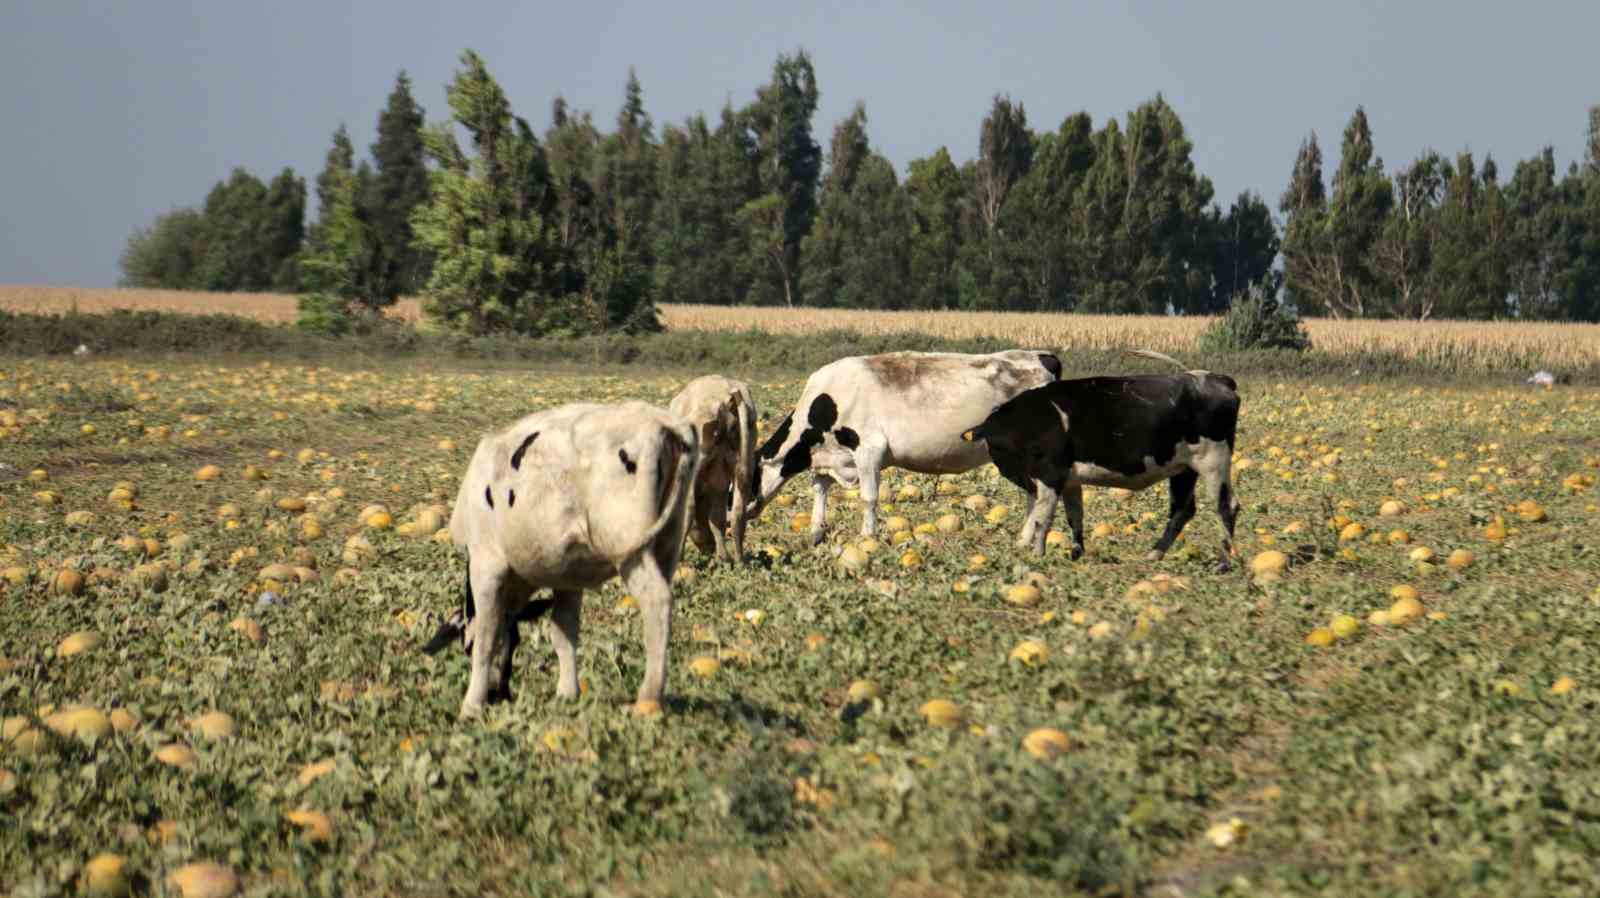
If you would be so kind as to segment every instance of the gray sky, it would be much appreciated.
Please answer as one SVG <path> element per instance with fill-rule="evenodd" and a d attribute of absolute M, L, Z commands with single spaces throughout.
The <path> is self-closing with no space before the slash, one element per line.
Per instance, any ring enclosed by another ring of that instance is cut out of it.
<path fill-rule="evenodd" d="M 132 230 L 172 207 L 199 204 L 210 186 L 239 164 L 265 180 L 286 165 L 311 181 L 341 120 L 364 152 L 397 70 L 407 68 L 430 122 L 445 116 L 444 88 L 464 47 L 479 51 L 521 114 L 542 131 L 557 92 L 610 128 L 629 65 L 636 66 L 656 126 L 750 100 L 778 53 L 803 46 L 813 55 L 821 94 L 816 136 L 825 148 L 833 126 L 858 98 L 866 102 L 871 142 L 904 173 L 908 162 L 946 144 L 958 163 L 975 154 L 978 124 L 995 92 L 1023 102 L 1034 130 L 1054 129 L 1069 113 L 1086 109 L 1098 125 L 1160 91 L 1179 112 L 1196 146 L 1195 159 L 1224 202 L 1248 187 L 1277 203 L 1302 136 L 1316 129 L 1332 172 L 1343 126 L 1358 103 L 1366 105 L 1379 153 L 1392 171 L 1426 148 L 1494 154 L 1507 180 L 1516 161 L 1553 144 L 1561 170 L 1581 152 L 1586 107 L 1600 101 L 1600 3 L 1290 0 L 1103 4 L 1002 2 L 874 3 L 451 2 L 151 0 L 2 0 L 0 15 L 0 283 L 115 284 L 119 252 Z"/>

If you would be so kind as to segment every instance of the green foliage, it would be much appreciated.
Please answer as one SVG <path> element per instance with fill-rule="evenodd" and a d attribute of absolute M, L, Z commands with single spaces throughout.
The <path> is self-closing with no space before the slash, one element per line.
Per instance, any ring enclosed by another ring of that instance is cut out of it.
<path fill-rule="evenodd" d="M 429 260 L 416 243 L 410 224 L 411 215 L 428 197 L 428 176 L 422 134 L 425 121 L 423 108 L 414 100 L 408 75 L 401 70 L 377 122 L 377 138 L 370 148 L 374 174 L 359 197 L 371 224 L 382 261 L 372 292 L 372 305 L 387 306 L 400 296 L 420 291 L 428 278 Z"/>
<path fill-rule="evenodd" d="M 897 184 L 892 164 L 871 150 L 865 131 L 866 113 L 863 105 L 859 105 L 835 130 L 817 219 L 802 245 L 803 271 L 801 278 L 802 292 L 811 306 L 896 309 L 908 306 L 907 281 L 910 276 L 911 217 L 908 200 Z"/>
<path fill-rule="evenodd" d="M 906 307 L 928 309 L 953 309 L 959 306 L 958 261 L 962 242 L 963 182 L 945 147 L 940 147 L 932 156 L 911 161 L 903 190 L 908 198 L 912 220 L 910 243 L 910 271 Z"/>
<path fill-rule="evenodd" d="M 659 194 L 652 218 L 651 250 L 655 263 L 652 274 L 654 294 L 661 302 L 739 304 L 746 302 L 759 269 L 749 258 L 738 213 L 758 192 L 753 142 L 730 104 L 723 106 L 717 128 L 711 129 L 703 116 L 692 116 L 682 127 L 668 126 L 663 132 L 656 177 Z"/>
<path fill-rule="evenodd" d="M 323 203 L 318 222 L 298 263 L 305 293 L 297 303 L 297 324 L 305 329 L 334 335 L 349 331 L 353 304 L 370 316 L 395 299 L 381 294 L 385 263 L 380 233 L 370 220 L 368 207 L 362 202 L 373 177 L 365 161 L 354 173 L 339 167 L 349 161 L 340 148 L 341 127 L 329 156 L 329 166 L 317 180 Z"/>
<path fill-rule="evenodd" d="M 1285 349 L 1301 352 L 1311 349 L 1311 341 L 1297 315 L 1280 303 L 1276 297 L 1257 284 L 1236 296 L 1225 312 L 1203 331 L 1198 341 L 1198 349 L 1205 354 L 1249 351 L 1263 349 Z"/>
<path fill-rule="evenodd" d="M 799 304 L 800 247 L 803 239 L 810 230 L 817 208 L 817 188 L 823 161 L 821 146 L 813 139 L 811 122 L 819 99 L 815 74 L 809 55 L 802 49 L 793 55 L 780 54 L 774 65 L 770 82 L 758 90 L 757 99 L 738 116 L 753 138 L 759 194 L 741 209 L 738 217 L 751 257 L 763 265 L 770 277 L 756 281 L 756 302 Z"/>
<path fill-rule="evenodd" d="M 123 275 L 120 281 L 122 286 L 145 288 L 187 289 L 202 289 L 198 274 L 200 261 L 205 252 L 205 222 L 202 213 L 194 209 L 177 209 L 161 215 L 148 227 L 138 229 L 129 239 L 120 260 Z"/>
<path fill-rule="evenodd" d="M 123 285 L 152 288 L 263 292 L 293 290 L 297 283 L 296 259 L 304 234 L 305 183 L 286 167 L 267 185 L 242 168 L 236 168 L 226 180 L 212 187 L 201 210 L 181 209 L 161 215 L 151 226 L 134 231 L 121 256 Z"/>
<path fill-rule="evenodd" d="M 507 96 L 475 53 L 466 50 L 461 59 L 462 67 L 446 91 L 453 122 L 430 127 L 424 134 L 425 147 L 437 166 L 431 173 L 430 201 L 416 209 L 411 222 L 418 241 L 435 260 L 425 292 L 424 311 L 449 329 L 472 333 L 506 330 L 535 334 L 549 328 L 553 310 L 547 288 L 555 255 L 546 219 L 551 198 L 550 175 L 543 149 L 524 120 L 513 117 Z M 452 127 L 460 128 L 471 140 L 471 155 L 459 145 Z"/>

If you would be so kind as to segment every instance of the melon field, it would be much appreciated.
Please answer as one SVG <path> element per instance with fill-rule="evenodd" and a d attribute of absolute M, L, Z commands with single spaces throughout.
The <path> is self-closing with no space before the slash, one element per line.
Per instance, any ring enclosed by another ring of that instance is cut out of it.
<path fill-rule="evenodd" d="M 488 367 L 294 365 L 210 359 L 0 361 L 0 895 L 797 895 L 1594 895 L 1600 878 L 1600 486 L 1600 389 L 1239 379 L 1243 403 L 1234 482 L 1242 505 L 1235 570 L 1217 574 L 1218 521 L 1203 508 L 1165 561 L 1144 560 L 1165 521 L 1167 491 L 1087 491 L 1087 555 L 1074 562 L 1057 536 L 1041 560 L 1014 547 L 1023 496 L 989 467 L 949 478 L 890 472 L 877 540 L 862 543 L 855 497 L 835 491 L 824 545 L 806 539 L 809 481 L 798 478 L 751 529 L 747 567 L 716 563 L 689 545 L 677 578 L 666 712 L 655 718 L 629 712 L 644 664 L 638 610 L 617 584 L 585 596 L 578 701 L 555 700 L 555 657 L 541 624 L 526 626 L 511 702 L 458 722 L 468 660 L 455 646 L 429 658 L 419 650 L 458 599 L 464 560 L 438 533 L 478 434 L 527 412 L 576 400 L 638 398 L 664 405 L 695 372 L 580 373 Z M 804 373 L 746 376 L 769 424 L 797 398 Z"/>

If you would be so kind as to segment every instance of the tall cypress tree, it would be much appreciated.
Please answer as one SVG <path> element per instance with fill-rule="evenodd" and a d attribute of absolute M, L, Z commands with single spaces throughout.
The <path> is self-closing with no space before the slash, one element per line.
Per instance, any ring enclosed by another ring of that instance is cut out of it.
<path fill-rule="evenodd" d="M 808 234 L 803 238 L 801 252 L 803 271 L 800 281 L 802 292 L 813 306 L 847 305 L 842 295 L 847 288 L 845 254 L 850 251 L 861 217 L 852 190 L 859 171 L 871 151 L 865 129 L 866 119 L 864 104 L 858 101 L 851 114 L 836 125 L 830 145 L 827 171 L 821 180 L 817 215 Z"/>
<path fill-rule="evenodd" d="M 410 219 L 413 212 L 428 197 L 428 176 L 423 141 L 424 109 L 414 100 L 408 75 L 403 70 L 396 75 L 395 85 L 377 122 L 377 138 L 370 149 L 375 168 L 369 188 L 358 200 L 366 209 L 383 259 L 381 272 L 370 300 L 375 305 L 389 305 L 401 294 L 418 291 L 426 280 L 428 261 L 415 245 Z"/>
<path fill-rule="evenodd" d="M 812 136 L 812 121 L 819 98 L 814 69 L 808 54 L 802 49 L 792 56 L 781 53 L 774 65 L 771 80 L 759 90 L 757 98 L 741 116 L 753 133 L 758 163 L 756 170 L 761 193 L 740 210 L 740 221 L 753 257 L 766 263 L 770 276 L 756 300 L 766 302 L 780 299 L 788 306 L 802 302 L 799 287 L 801 242 L 810 229 L 816 212 L 817 187 L 822 165 L 822 150 Z"/>
<path fill-rule="evenodd" d="M 1013 187 L 1001 212 L 1004 262 L 995 280 L 1004 284 L 1008 308 L 1026 310 L 1069 310 L 1076 304 L 1072 289 L 1082 270 L 1094 261 L 1095 249 L 1088 240 L 1082 214 L 1084 185 L 1094 164 L 1093 126 L 1086 112 L 1068 116 L 1054 133 L 1042 134 L 1034 143 L 1030 169 Z"/>
<path fill-rule="evenodd" d="M 941 146 L 933 155 L 911 162 L 903 190 L 909 200 L 912 232 L 910 245 L 909 306 L 924 309 L 955 309 L 959 304 L 958 263 L 961 249 L 963 204 L 965 200 L 965 191 L 960 172 L 953 163 L 946 148 Z"/>
<path fill-rule="evenodd" d="M 1560 287 L 1568 261 L 1563 231 L 1563 211 L 1552 148 L 1547 145 L 1538 156 L 1518 163 L 1508 190 L 1508 201 L 1512 220 L 1510 246 L 1508 253 L 1508 275 L 1518 316 L 1527 318 L 1548 319 L 1563 317 Z"/>
<path fill-rule="evenodd" d="M 1303 314 L 1324 314 L 1328 306 L 1325 295 L 1325 284 L 1330 246 L 1326 227 L 1327 203 L 1322 154 L 1314 131 L 1301 144 L 1292 169 L 1289 183 L 1280 199 L 1279 210 L 1286 217 L 1280 251 L 1284 257 L 1285 289 L 1287 298 Z"/>
<path fill-rule="evenodd" d="M 549 274 L 553 256 L 549 228 L 551 184 L 544 150 L 525 121 L 513 115 L 509 101 L 477 53 L 467 50 L 446 94 L 453 120 L 424 130 L 424 146 L 438 167 L 430 172 L 429 201 L 418 207 L 412 218 L 413 230 L 423 249 L 432 255 L 433 264 L 425 293 L 424 311 L 451 328 L 477 333 L 499 330 L 538 334 L 570 326 L 572 314 L 549 289 Z M 455 127 L 465 131 L 471 142 L 471 154 L 456 141 Z"/>
<path fill-rule="evenodd" d="M 1280 239 L 1269 207 L 1257 193 L 1246 190 L 1231 204 L 1227 213 L 1214 212 L 1210 248 L 1210 267 L 1211 287 L 1208 302 L 1202 307 L 1193 307 L 1185 310 L 1194 313 L 1220 313 L 1228 308 L 1233 298 L 1243 294 L 1252 286 L 1261 285 L 1269 295 L 1276 295 L 1280 286 L 1277 272 L 1272 267 L 1280 248 Z"/>
<path fill-rule="evenodd" d="M 305 230 L 306 183 L 287 166 L 268 185 L 261 214 L 263 218 L 262 236 L 264 256 L 263 265 L 264 273 L 269 274 L 272 289 L 283 292 L 293 291 L 299 285 L 295 259 L 302 246 Z"/>
<path fill-rule="evenodd" d="M 1374 268 L 1372 252 L 1393 201 L 1392 187 L 1383 172 L 1382 160 L 1376 156 L 1369 124 L 1363 108 L 1358 106 L 1345 130 L 1339 167 L 1333 179 L 1327 227 L 1331 237 L 1332 268 L 1324 294 L 1328 312 L 1337 317 L 1359 317 L 1384 314 L 1387 298 L 1382 295 L 1379 278 Z"/>
<path fill-rule="evenodd" d="M 629 305 L 642 315 L 650 302 L 653 255 L 651 244 L 651 219 L 656 203 L 656 143 L 652 121 L 644 109 L 642 89 L 636 74 L 630 67 L 622 105 L 618 113 L 615 132 L 603 139 L 592 175 L 597 205 L 605 220 L 605 236 L 610 242 L 601 252 L 617 275 L 609 280 L 613 304 Z"/>
<path fill-rule="evenodd" d="M 1435 255 L 1441 233 L 1440 201 L 1447 167 L 1438 153 L 1428 151 L 1394 176 L 1395 203 L 1374 248 L 1374 261 L 1385 290 L 1392 294 L 1392 312 L 1398 316 L 1424 320 L 1434 315 L 1439 296 Z"/>

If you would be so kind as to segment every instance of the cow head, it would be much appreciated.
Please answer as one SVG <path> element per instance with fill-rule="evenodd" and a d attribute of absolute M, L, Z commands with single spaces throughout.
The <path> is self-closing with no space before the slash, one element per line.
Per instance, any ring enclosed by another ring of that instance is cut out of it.
<path fill-rule="evenodd" d="M 747 518 L 755 518 L 789 479 L 811 468 L 820 460 L 830 464 L 836 461 L 839 451 L 848 452 L 859 444 L 859 437 L 852 428 L 840 426 L 838 405 L 828 393 L 818 393 L 806 409 L 806 424 L 802 429 L 795 426 L 793 412 L 783 418 L 770 438 L 757 450 L 750 491 L 753 498 L 747 508 Z M 827 443 L 832 453 L 826 459 L 819 459 L 818 450 L 829 436 L 833 439 Z"/>

